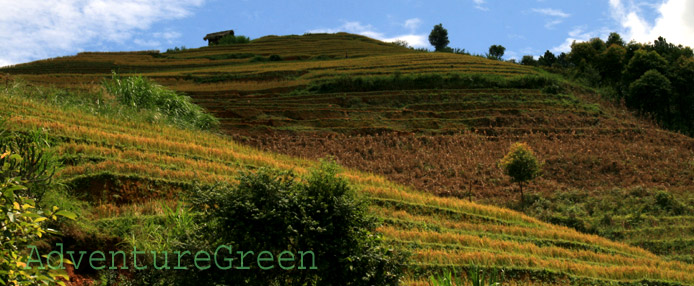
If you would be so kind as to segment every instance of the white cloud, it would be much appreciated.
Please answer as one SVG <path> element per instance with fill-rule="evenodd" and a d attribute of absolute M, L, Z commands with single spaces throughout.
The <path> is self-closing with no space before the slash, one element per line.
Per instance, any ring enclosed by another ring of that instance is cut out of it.
<path fill-rule="evenodd" d="M 649 23 L 642 14 L 640 4 L 633 2 L 633 0 L 609 0 L 610 10 L 612 16 L 621 26 L 623 30 L 621 32 L 626 39 L 641 42 L 651 42 L 661 35 L 672 43 L 694 47 L 694 5 L 694 1 L 688 0 L 666 0 L 657 5 L 650 5 L 649 8 L 657 10 L 658 16 L 653 23 Z"/>
<path fill-rule="evenodd" d="M 154 37 L 164 39 L 168 41 L 171 41 L 180 38 L 182 35 L 180 33 L 173 31 L 168 31 L 166 32 L 158 32 L 153 34 Z"/>
<path fill-rule="evenodd" d="M 571 15 L 562 11 L 557 9 L 547 8 L 536 8 L 531 10 L 533 11 L 533 12 L 541 14 L 551 18 L 550 19 L 546 21 L 545 28 L 550 29 L 552 29 L 554 26 L 562 23 L 564 19 L 569 18 Z"/>
<path fill-rule="evenodd" d="M 563 18 L 567 18 L 571 15 L 557 9 L 547 8 L 538 9 L 540 8 L 536 8 L 531 10 L 534 12 L 539 13 L 548 16 Z"/>
<path fill-rule="evenodd" d="M 132 41 L 139 46 L 147 47 L 151 47 L 152 48 L 160 46 L 161 44 L 159 41 L 143 39 L 136 39 Z"/>
<path fill-rule="evenodd" d="M 475 5 L 475 8 L 484 11 L 488 11 L 489 9 L 483 5 L 486 4 L 486 0 L 472 0 Z"/>
<path fill-rule="evenodd" d="M 0 23 L 0 66 L 81 51 L 86 45 L 113 42 L 122 44 L 131 41 L 137 45 L 152 47 L 156 40 L 132 40 L 137 34 L 147 30 L 156 22 L 168 19 L 179 19 L 190 15 L 190 9 L 203 4 L 204 0 L 57 0 L 50 1 L 36 0 L 1 0 Z M 175 34 L 161 33 L 161 39 L 170 40 Z"/>
<path fill-rule="evenodd" d="M 418 18 L 414 18 L 406 20 L 403 26 L 413 32 L 421 25 L 421 20 Z"/>
<path fill-rule="evenodd" d="M 398 40 L 406 41 L 411 47 L 428 47 L 429 45 L 427 36 L 423 34 L 417 34 L 411 30 L 409 34 L 390 37 L 378 31 L 371 25 L 364 25 L 356 21 L 349 21 L 351 22 L 346 22 L 341 26 L 337 28 L 319 29 L 309 30 L 308 33 L 330 33 L 345 32 L 363 35 L 372 38 L 387 42 L 392 42 Z M 412 23 L 411 19 L 405 22 L 404 27 L 407 27 L 408 22 Z"/>

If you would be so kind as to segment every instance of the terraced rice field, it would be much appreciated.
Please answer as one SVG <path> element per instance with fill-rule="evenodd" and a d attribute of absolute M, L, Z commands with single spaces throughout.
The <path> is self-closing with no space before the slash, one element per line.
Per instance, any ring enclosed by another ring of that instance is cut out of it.
<path fill-rule="evenodd" d="M 172 199 L 194 179 L 204 182 L 229 181 L 239 169 L 249 166 L 271 166 L 303 172 L 315 159 L 333 155 L 340 164 L 354 169 L 347 174 L 373 201 L 372 211 L 386 221 L 381 230 L 393 243 L 415 252 L 409 283 L 424 285 L 421 274 L 447 266 L 471 263 L 508 266 L 521 278 L 550 277 L 554 282 L 587 277 L 625 281 L 643 278 L 691 283 L 691 265 L 670 260 L 694 262 L 694 235 L 690 230 L 692 214 L 613 214 L 606 236 L 627 244 L 620 244 L 503 210 L 464 202 L 470 200 L 518 209 L 516 188 L 496 165 L 512 142 L 526 141 L 545 163 L 543 175 L 528 187 L 536 196 L 528 213 L 542 214 L 542 199 L 578 191 L 585 195 L 567 200 L 578 204 L 591 197 L 610 203 L 604 209 L 622 209 L 624 197 L 610 191 L 643 188 L 649 195 L 664 189 L 689 206 L 694 205 L 694 139 L 662 130 L 647 120 L 638 118 L 621 106 L 603 101 L 596 92 L 571 82 L 561 82 L 559 91 L 531 88 L 426 89 L 320 93 L 298 92 L 315 83 L 347 76 L 375 77 L 393 74 L 494 74 L 506 79 L 522 75 L 545 75 L 545 72 L 519 65 L 454 54 L 417 52 L 352 34 L 265 37 L 244 45 L 195 49 L 174 53 L 87 53 L 0 69 L 31 83 L 94 92 L 111 71 L 142 74 L 185 94 L 220 118 L 223 132 L 235 139 L 133 123 L 104 120 L 68 112 L 47 112 L 47 106 L 8 98 L 2 108 L 20 128 L 46 127 L 62 143 L 55 148 L 68 163 L 59 176 L 82 187 L 88 202 L 107 202 L 93 207 L 95 221 L 117 219 L 123 208 L 155 212 L 152 201 Z M 598 226 L 600 215 L 580 208 L 575 217 Z M 564 219 L 569 210 L 544 215 Z M 269 55 L 280 55 L 282 61 L 269 61 Z M 480 209 L 494 212 L 478 217 Z"/>
<path fill-rule="evenodd" d="M 329 35 L 318 34 L 302 36 L 265 37 L 243 45 L 209 47 L 170 53 L 161 53 L 154 51 L 119 53 L 81 53 L 75 56 L 50 59 L 0 69 L 1 73 L 22 74 L 24 78 L 32 82 L 71 88 L 85 88 L 98 83 L 114 71 L 124 74 L 133 73 L 145 75 L 175 90 L 185 92 L 194 97 L 209 95 L 232 95 L 288 91 L 304 86 L 315 80 L 337 77 L 343 75 L 381 75 L 395 72 L 410 73 L 462 72 L 467 73 L 493 73 L 508 76 L 534 72 L 530 69 L 522 66 L 459 55 L 422 53 L 356 35 L 344 34 Z M 267 61 L 270 55 L 280 55 L 281 61 Z"/>
<path fill-rule="evenodd" d="M 412 253 L 408 268 L 407 285 L 422 285 L 427 274 L 445 268 L 463 269 L 471 263 L 492 267 L 504 267 L 510 280 L 561 284 L 618 281 L 669 281 L 675 284 L 694 283 L 694 265 L 678 262 L 669 262 L 645 250 L 592 235 L 583 234 L 569 228 L 548 224 L 514 211 L 472 203 L 456 198 L 442 198 L 393 183 L 379 176 L 348 169 L 342 174 L 370 201 L 372 214 L 382 219 L 385 223 L 378 229 L 391 244 Z M 123 240 L 109 226 L 126 213 L 135 210 L 144 218 L 161 215 L 160 210 L 151 205 L 173 200 L 188 187 L 193 179 L 206 184 L 222 181 L 233 181 L 235 173 L 241 168 L 266 166 L 303 173 L 316 162 L 261 151 L 240 145 L 214 133 L 186 131 L 143 123 L 122 121 L 100 118 L 75 111 L 57 109 L 53 106 L 19 97 L 2 94 L 0 98 L 0 116 L 7 119 L 12 130 L 25 131 L 40 128 L 47 130 L 54 142 L 53 148 L 66 164 L 57 174 L 61 181 L 73 184 L 75 195 L 87 202 L 86 215 L 98 229 L 100 238 L 110 241 Z"/>

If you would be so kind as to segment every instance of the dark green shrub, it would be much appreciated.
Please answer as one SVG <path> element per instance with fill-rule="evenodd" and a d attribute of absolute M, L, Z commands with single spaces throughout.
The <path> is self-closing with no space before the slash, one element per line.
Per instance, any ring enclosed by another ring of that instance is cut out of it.
<path fill-rule="evenodd" d="M 535 60 L 534 56 L 530 55 L 524 55 L 521 60 L 521 65 L 533 66 L 537 66 L 539 61 Z"/>
<path fill-rule="evenodd" d="M 271 55 L 269 58 L 270 61 L 280 61 L 282 60 L 281 56 L 277 55 Z"/>
<path fill-rule="evenodd" d="M 668 214 L 675 215 L 683 215 L 686 211 L 686 206 L 682 203 L 676 199 L 675 199 L 673 195 L 668 192 L 664 191 L 659 191 L 654 195 L 655 205 L 661 210 Z"/>
<path fill-rule="evenodd" d="M 243 172 L 238 178 L 238 186 L 219 186 L 197 193 L 197 201 L 200 206 L 208 209 L 202 220 L 206 225 L 204 244 L 213 247 L 219 245 L 233 245 L 233 250 L 254 251 L 268 251 L 276 255 L 284 251 L 296 253 L 300 251 L 312 251 L 315 256 L 316 269 L 297 269 L 286 270 L 278 268 L 263 270 L 255 265 L 250 265 L 251 269 L 240 271 L 226 271 L 211 269 L 181 278 L 205 284 L 287 285 L 398 285 L 402 258 L 382 243 L 380 236 L 374 233 L 376 221 L 367 216 L 366 204 L 357 198 L 346 180 L 337 177 L 337 169 L 334 164 L 324 163 L 321 168 L 314 170 L 301 184 L 290 172 L 281 172 L 262 168 L 254 172 Z"/>

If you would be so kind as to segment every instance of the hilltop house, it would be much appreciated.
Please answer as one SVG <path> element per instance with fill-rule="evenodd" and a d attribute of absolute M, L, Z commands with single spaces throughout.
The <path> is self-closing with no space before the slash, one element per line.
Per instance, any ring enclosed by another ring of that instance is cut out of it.
<path fill-rule="evenodd" d="M 235 31 L 231 30 L 226 30 L 228 31 L 224 31 L 207 34 L 204 38 L 205 41 L 208 41 L 208 46 L 210 46 L 217 45 L 222 37 L 229 35 L 233 36 Z"/>

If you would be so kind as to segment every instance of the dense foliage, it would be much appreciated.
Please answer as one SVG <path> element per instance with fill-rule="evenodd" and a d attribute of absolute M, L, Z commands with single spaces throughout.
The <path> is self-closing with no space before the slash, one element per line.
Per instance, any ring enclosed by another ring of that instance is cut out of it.
<path fill-rule="evenodd" d="M 501 45 L 491 45 L 489 49 L 488 58 L 492 59 L 501 60 L 505 52 L 506 48 Z"/>
<path fill-rule="evenodd" d="M 611 33 L 606 42 L 599 38 L 594 38 L 586 42 L 573 42 L 570 54 L 561 53 L 558 57 L 548 51 L 536 61 L 530 56 L 523 57 L 522 65 L 538 65 L 565 73 L 589 85 L 601 88 L 613 99 L 619 101 L 623 100 L 628 107 L 656 120 L 664 127 L 691 135 L 694 133 L 694 53 L 690 47 L 669 43 L 661 36 L 652 43 L 645 44 L 634 42 L 625 43 L 619 34 Z"/>
<path fill-rule="evenodd" d="M 205 250 L 212 254 L 219 245 L 228 245 L 235 251 L 269 252 L 277 256 L 284 252 L 296 254 L 296 260 L 291 268 L 275 264 L 271 266 L 262 266 L 253 259 L 247 259 L 248 270 L 224 270 L 213 267 L 207 270 L 188 272 L 174 271 L 170 274 L 152 273 L 146 274 L 158 276 L 147 282 L 160 281 L 182 285 L 198 283 L 209 285 L 235 285 L 240 283 L 244 285 L 398 285 L 401 273 L 402 256 L 384 244 L 380 235 L 375 232 L 376 221 L 368 215 L 367 205 L 357 197 L 347 181 L 336 176 L 338 169 L 333 163 L 325 163 L 300 182 L 293 173 L 262 168 L 252 172 L 243 172 L 238 176 L 239 184 L 234 186 L 222 185 L 201 188 L 193 195 L 195 203 L 200 209 L 208 209 L 190 229 L 171 235 L 179 245 L 173 244 L 167 246 L 187 250 Z M 304 258 L 296 253 L 313 252 Z M 188 265 L 194 270 L 195 261 L 189 260 Z M 239 266 L 235 259 L 234 265 Z"/>
<path fill-rule="evenodd" d="M 58 278 L 68 279 L 65 271 L 35 264 L 27 266 L 28 260 L 31 256 L 28 246 L 34 245 L 36 241 L 47 235 L 58 233 L 47 227 L 47 222 L 58 220 L 58 217 L 64 217 L 75 218 L 72 213 L 52 207 L 50 211 L 45 211 L 36 203 L 51 184 L 54 167 L 52 157 L 40 148 L 40 143 L 36 142 L 25 136 L 6 132 L 0 125 L 0 285 L 47 285 L 58 282 Z"/>
<path fill-rule="evenodd" d="M 447 47 L 450 42 L 448 38 L 448 33 L 447 29 L 443 28 L 442 23 L 434 26 L 428 38 L 431 45 L 434 46 L 436 51 L 443 51 Z"/>

